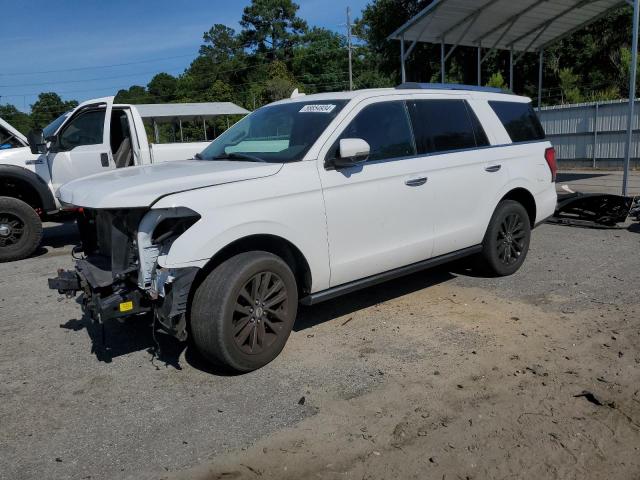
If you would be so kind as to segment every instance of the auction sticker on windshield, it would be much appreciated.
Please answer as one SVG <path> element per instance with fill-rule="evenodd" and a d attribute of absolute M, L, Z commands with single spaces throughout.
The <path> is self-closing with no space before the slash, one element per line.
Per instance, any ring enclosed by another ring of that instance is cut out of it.
<path fill-rule="evenodd" d="M 305 105 L 298 113 L 330 113 L 336 108 L 336 104 L 317 104 L 315 105 L 311 104 L 309 105 Z"/>

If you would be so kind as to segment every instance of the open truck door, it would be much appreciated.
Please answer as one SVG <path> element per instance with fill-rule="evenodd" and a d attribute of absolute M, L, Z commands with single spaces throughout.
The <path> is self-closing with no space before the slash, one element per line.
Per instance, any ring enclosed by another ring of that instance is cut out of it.
<path fill-rule="evenodd" d="M 115 168 L 110 142 L 111 115 L 114 97 L 107 97 L 99 99 L 92 100 L 79 105 L 50 140 L 51 142 L 48 155 L 48 161 L 53 189 L 56 193 L 60 187 L 72 180 L 103 172 Z"/>

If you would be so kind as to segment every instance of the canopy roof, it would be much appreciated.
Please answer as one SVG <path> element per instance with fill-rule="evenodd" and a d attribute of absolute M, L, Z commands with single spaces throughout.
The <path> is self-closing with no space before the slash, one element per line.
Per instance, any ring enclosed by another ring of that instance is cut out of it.
<path fill-rule="evenodd" d="M 180 103 L 158 104 L 144 104 L 134 105 L 143 119 L 154 119 L 157 121 L 169 121 L 173 119 L 178 118 L 185 121 L 197 119 L 207 119 L 224 115 L 247 115 L 249 111 L 231 102 L 212 102 L 208 103 Z"/>
<path fill-rule="evenodd" d="M 616 0 L 434 0 L 431 4 L 389 36 L 390 39 L 435 43 L 491 48 L 524 52 L 543 49 L 600 18 L 612 10 L 626 4 L 626 1 Z"/>

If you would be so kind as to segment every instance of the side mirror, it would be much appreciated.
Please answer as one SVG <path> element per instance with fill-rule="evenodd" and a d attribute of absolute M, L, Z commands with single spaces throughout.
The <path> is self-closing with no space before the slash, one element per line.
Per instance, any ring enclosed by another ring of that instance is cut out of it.
<path fill-rule="evenodd" d="M 42 154 L 46 153 L 46 143 L 42 129 L 34 129 L 28 133 L 27 137 L 31 152 L 34 154 Z"/>
<path fill-rule="evenodd" d="M 345 139 L 341 139 L 339 145 L 339 151 L 338 158 L 333 160 L 333 165 L 337 168 L 346 168 L 358 165 L 364 162 L 368 159 L 370 152 L 370 145 L 365 140 L 357 138 L 349 138 Z"/>

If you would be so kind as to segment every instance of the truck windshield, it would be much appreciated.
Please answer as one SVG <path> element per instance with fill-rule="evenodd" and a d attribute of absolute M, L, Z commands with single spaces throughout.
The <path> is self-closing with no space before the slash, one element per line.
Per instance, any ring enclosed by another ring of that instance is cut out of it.
<path fill-rule="evenodd" d="M 48 125 L 43 129 L 43 134 L 45 139 L 55 134 L 55 133 L 68 116 L 69 116 L 71 112 L 65 112 L 54 120 Z"/>
<path fill-rule="evenodd" d="M 268 106 L 259 109 L 246 117 L 221 135 L 195 158 L 204 160 L 222 160 L 255 161 L 285 163 L 301 160 L 329 124 L 345 106 L 348 101 L 340 100 L 323 101 L 295 102 Z"/>

